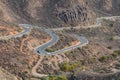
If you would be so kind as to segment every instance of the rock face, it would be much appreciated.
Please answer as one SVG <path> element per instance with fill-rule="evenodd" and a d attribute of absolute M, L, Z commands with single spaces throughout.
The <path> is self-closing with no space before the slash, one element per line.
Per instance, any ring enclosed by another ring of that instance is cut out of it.
<path fill-rule="evenodd" d="M 58 27 L 69 26 L 73 26 L 80 25 L 80 24 L 84 25 L 88 23 L 92 23 L 94 22 L 94 18 L 96 18 L 96 11 L 95 13 L 94 9 L 103 11 L 103 12 L 116 15 L 116 14 L 118 15 L 120 14 L 119 9 L 120 11 L 120 0 L 0 0 L 0 20 L 2 20 L 13 23 L 25 23 L 36 24 L 40 26 L 51 26 Z"/>
<path fill-rule="evenodd" d="M 76 26 L 76 25 L 81 23 L 82 22 L 86 22 L 88 19 L 87 11 L 88 13 L 86 6 L 82 5 L 82 3 L 81 3 L 77 0 L 0 0 L 0 3 L 4 5 L 4 10 L 2 10 L 3 5 L 2 7 L 1 5 L 1 10 L 0 12 L 3 13 L 0 17 L 3 20 L 11 22 L 15 21 L 19 23 L 21 22 L 25 22 L 38 24 L 40 25 L 41 24 L 49 26 Z M 7 11 L 8 14 L 4 15 Z M 4 18 L 7 17 L 9 17 L 8 19 Z M 9 10 L 11 12 L 8 12 Z M 6 16 L 4 17 L 3 16 L 3 15 Z"/>
<path fill-rule="evenodd" d="M 66 0 L 68 1 L 64 0 L 58 0 L 60 1 L 56 2 L 54 6 L 51 6 L 55 8 L 54 9 L 53 11 L 55 11 L 56 18 L 57 16 L 58 18 L 59 19 L 65 23 L 67 24 L 74 25 L 78 24 L 79 22 L 83 22 L 87 21 L 88 17 L 87 19 L 87 10 L 86 9 L 88 8 L 81 6 L 83 5 L 79 5 L 81 4 L 76 0 L 77 1 L 71 0 Z"/>
<path fill-rule="evenodd" d="M 96 9 L 109 14 L 114 15 L 120 15 L 120 0 L 88 0 L 91 2 L 90 5 L 91 6 L 95 8 Z"/>
<path fill-rule="evenodd" d="M 48 4 L 50 4 L 49 8 L 51 8 L 50 13 L 54 14 L 52 16 L 56 18 L 57 21 L 58 19 L 60 23 L 61 22 L 65 24 L 74 25 L 78 24 L 79 22 L 83 22 L 87 21 L 87 8 L 82 5 L 76 0 L 58 0 L 58 1 L 53 0 Z"/>

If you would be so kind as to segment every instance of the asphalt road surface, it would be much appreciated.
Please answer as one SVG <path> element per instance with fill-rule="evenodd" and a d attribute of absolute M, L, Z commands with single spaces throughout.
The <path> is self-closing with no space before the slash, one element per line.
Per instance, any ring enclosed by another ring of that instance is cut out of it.
<path fill-rule="evenodd" d="M 29 33 L 31 29 L 31 27 L 29 25 L 25 24 L 20 24 L 18 25 L 24 29 L 24 30 L 18 34 L 14 35 L 11 35 L 0 37 L 0 40 L 7 40 L 13 38 L 22 37 L 24 35 Z"/>

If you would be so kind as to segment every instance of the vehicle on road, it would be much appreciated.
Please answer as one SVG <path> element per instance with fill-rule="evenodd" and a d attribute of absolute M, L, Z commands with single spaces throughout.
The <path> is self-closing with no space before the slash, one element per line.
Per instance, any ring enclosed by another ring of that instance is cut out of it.
<path fill-rule="evenodd" d="M 37 53 L 40 53 L 40 51 L 37 51 Z"/>

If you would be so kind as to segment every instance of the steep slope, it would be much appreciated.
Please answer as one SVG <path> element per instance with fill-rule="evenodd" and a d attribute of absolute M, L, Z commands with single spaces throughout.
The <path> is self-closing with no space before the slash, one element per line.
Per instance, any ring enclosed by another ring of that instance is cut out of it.
<path fill-rule="evenodd" d="M 106 15 L 120 15 L 120 0 L 89 0 L 90 2 L 89 1 L 90 5 L 88 6 L 91 6 L 94 11 L 100 13 L 102 13 Z"/>
<path fill-rule="evenodd" d="M 11 15 L 12 17 L 13 13 L 12 14 L 8 6 L 4 4 L 5 3 L 1 0 L 0 3 L 0 20 L 10 21 L 8 22 L 14 21 L 14 16 L 12 19 Z"/>
<path fill-rule="evenodd" d="M 35 0 L 37 1 L 31 0 L 11 0 L 13 1 L 8 0 L 8 1 L 6 0 L 6 2 L 10 7 L 13 12 L 17 15 L 18 15 L 23 18 L 29 22 L 41 24 L 47 24 L 53 26 L 53 25 L 56 26 L 62 26 L 75 25 L 81 22 L 86 22 L 88 20 L 87 15 L 87 11 L 88 13 L 86 6 L 84 6 L 76 0 L 66 0 L 68 1 L 64 0 L 46 0 L 48 1 L 44 0 L 45 1 L 41 0 Z"/>
<path fill-rule="evenodd" d="M 0 80 L 18 80 L 15 76 L 9 73 L 1 68 L 0 69 Z"/>
<path fill-rule="evenodd" d="M 103 13 L 101 12 L 114 15 L 118 15 L 120 14 L 119 9 L 120 11 L 120 1 L 118 0 L 0 0 L 0 19 L 3 20 L 11 22 L 25 23 L 38 24 L 36 25 L 49 26 L 59 27 L 66 26 L 73 26 L 80 25 L 91 24 L 94 22 L 94 18 L 96 18 L 96 12 Z"/>
<path fill-rule="evenodd" d="M 80 23 L 84 24 L 84 23 L 88 21 L 89 17 L 88 19 L 88 14 L 86 13 L 90 12 L 87 10 L 87 5 L 82 5 L 82 1 L 81 3 L 77 0 L 0 0 L 0 2 L 2 5 L 0 6 L 1 8 L 0 12 L 1 12 L 0 18 L 3 20 L 11 22 L 19 22 L 17 23 L 23 22 L 27 22 L 36 24 L 40 25 L 40 24 L 44 25 L 53 26 L 68 26 L 73 25 L 71 26 L 75 25 L 74 26 Z"/>

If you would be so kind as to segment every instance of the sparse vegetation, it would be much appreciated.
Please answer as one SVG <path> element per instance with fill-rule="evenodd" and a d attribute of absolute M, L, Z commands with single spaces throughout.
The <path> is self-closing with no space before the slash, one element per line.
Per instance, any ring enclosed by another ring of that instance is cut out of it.
<path fill-rule="evenodd" d="M 113 41 L 114 40 L 113 36 L 112 36 L 108 38 L 108 40 Z"/>
<path fill-rule="evenodd" d="M 113 58 L 115 58 L 120 55 L 120 50 L 118 50 L 114 51 L 112 54 L 108 55 L 104 55 L 99 58 L 99 61 L 103 62 L 109 60 Z"/>
<path fill-rule="evenodd" d="M 11 25 L 5 26 L 7 25 L 0 24 L 0 36 L 4 37 L 3 36 L 13 35 L 17 34 L 23 30 L 19 27 L 14 26 L 16 25 Z M 11 27 L 12 27 L 12 28 L 11 29 Z"/>
<path fill-rule="evenodd" d="M 106 55 L 105 56 L 101 56 L 99 59 L 100 62 L 102 62 L 106 61 L 110 59 L 110 56 Z"/>
<path fill-rule="evenodd" d="M 70 63 L 65 62 L 61 64 L 60 63 L 60 67 L 62 71 L 68 72 L 73 71 L 78 65 L 79 67 L 79 63 L 74 63 L 70 64 Z"/>
<path fill-rule="evenodd" d="M 115 70 L 116 73 L 117 71 L 117 76 L 115 73 L 115 77 L 120 77 L 120 73 L 119 75 L 118 72 L 120 69 L 120 50 L 118 50 L 120 47 L 120 39 L 117 38 L 117 35 L 119 38 L 120 34 L 120 23 L 118 23 L 120 19 L 117 20 L 117 21 L 113 19 L 109 20 L 103 19 L 102 22 L 102 27 L 87 26 L 96 24 L 95 18 L 99 17 L 117 15 L 115 16 L 120 15 L 120 0 L 35 0 L 0 0 L 0 23 L 3 22 L 8 25 L 14 24 L 25 23 L 36 25 L 47 28 L 47 29 L 55 27 L 55 28 L 64 27 L 71 27 L 70 31 L 65 29 L 64 30 L 60 32 L 55 31 L 60 37 L 60 39 L 56 44 L 51 47 L 47 48 L 46 51 L 51 52 L 62 49 L 66 47 L 68 47 L 75 43 L 76 39 L 70 34 L 77 34 L 87 38 L 89 42 L 89 44 L 85 47 L 84 47 L 70 51 L 67 52 L 67 54 L 62 53 L 57 55 L 45 55 L 42 60 L 36 71 L 41 74 L 49 74 L 54 75 L 55 73 L 55 76 L 50 76 L 44 79 L 47 80 L 67 80 L 66 76 L 65 75 L 61 76 L 56 76 L 67 73 L 68 77 L 70 76 L 71 72 L 75 70 L 75 75 L 72 80 L 77 80 L 74 78 L 76 77 L 79 80 L 101 80 L 99 79 L 107 80 L 111 80 L 109 79 L 114 78 L 114 74 L 112 74 L 112 76 L 106 73 L 111 73 Z M 31 70 L 41 56 L 33 52 L 35 47 L 49 41 L 51 39 L 49 35 L 44 32 L 41 33 L 41 31 L 37 29 L 35 30 L 31 30 L 29 37 L 28 35 L 14 39 L 4 40 L 0 40 L 0 66 L 12 74 L 23 80 L 39 80 L 39 78 L 36 78 L 31 75 Z M 18 27 L 12 28 L 15 26 L 5 26 L 5 28 L 0 30 L 0 36 L 2 36 L 12 34 L 12 35 L 17 34 L 23 30 L 17 28 L 20 28 Z M 101 67 L 99 69 L 94 72 L 104 73 L 103 76 L 98 75 L 90 73 L 86 71 L 94 71 L 97 67 Z M 74 26 L 79 26 L 77 27 L 81 29 L 73 29 Z M 93 76 L 95 78 L 90 78 Z M 89 29 L 86 27 L 90 27 Z M 86 28 L 81 28 L 84 27 Z M 107 74 L 108 76 L 105 75 Z"/>
<path fill-rule="evenodd" d="M 120 50 L 116 50 L 116 51 L 113 52 L 117 54 L 120 55 Z"/>
<path fill-rule="evenodd" d="M 120 80 L 120 78 L 116 79 L 119 80 Z"/>
<path fill-rule="evenodd" d="M 57 50 L 54 48 L 49 47 L 45 50 L 48 52 L 53 52 Z"/>
<path fill-rule="evenodd" d="M 22 29 L 19 29 L 16 31 L 21 32 L 22 32 Z"/>
<path fill-rule="evenodd" d="M 67 80 L 66 76 L 50 76 L 43 79 L 44 80 Z"/>
<path fill-rule="evenodd" d="M 106 47 L 109 49 L 112 49 L 112 47 L 110 46 Z"/>
<path fill-rule="evenodd" d="M 58 42 L 54 45 L 50 47 L 49 47 L 45 50 L 49 52 L 54 52 L 54 51 L 62 49 L 66 47 L 68 47 L 72 45 L 74 44 L 74 46 L 76 44 L 77 40 L 76 38 L 71 36 L 68 34 L 64 34 L 61 32 L 55 32 L 59 35 L 59 39 Z M 73 44 L 72 44 L 72 43 L 73 43 Z"/>

